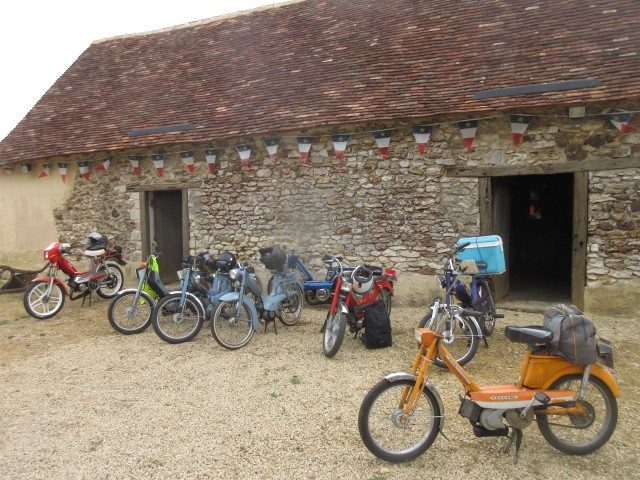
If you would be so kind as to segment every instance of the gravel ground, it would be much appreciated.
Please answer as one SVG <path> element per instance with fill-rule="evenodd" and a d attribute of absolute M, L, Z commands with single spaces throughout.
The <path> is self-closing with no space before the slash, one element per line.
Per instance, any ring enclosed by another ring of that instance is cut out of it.
<path fill-rule="evenodd" d="M 413 479 L 430 476 L 440 479 L 477 478 L 511 479 L 525 475 L 529 478 L 637 478 L 639 434 L 635 424 L 638 416 L 640 325 L 636 319 L 594 318 L 599 334 L 614 341 L 621 392 L 618 428 L 609 442 L 597 452 L 582 458 L 561 454 L 545 442 L 535 426 L 525 429 L 519 464 L 514 467 L 512 454 L 500 453 L 505 438 L 474 438 L 467 420 L 457 415 L 461 387 L 449 372 L 438 370 L 430 377 L 445 403 L 445 432 L 426 453 L 411 463 L 394 465 L 375 458 L 362 444 L 357 429 L 357 413 L 364 395 L 384 374 L 408 369 L 415 353 L 413 331 L 425 309 L 394 307 L 392 314 L 394 346 L 384 350 L 367 351 L 360 342 L 348 336 L 336 358 L 323 357 L 319 328 L 325 316 L 325 308 L 306 308 L 298 325 L 258 332 L 247 346 L 237 351 L 228 351 L 215 344 L 207 322 L 197 338 L 187 344 L 169 345 L 157 337 L 152 328 L 139 335 L 123 336 L 113 331 L 105 317 L 109 301 L 97 299 L 91 307 L 68 301 L 59 317 L 39 322 L 24 313 L 21 294 L 0 295 L 0 404 L 0 470 L 6 479 L 96 478 L 329 479 Z M 516 378 L 524 347 L 504 340 L 502 325 L 540 324 L 541 315 L 506 311 L 487 348 L 481 347 L 468 369 L 480 384 L 512 383 Z"/>

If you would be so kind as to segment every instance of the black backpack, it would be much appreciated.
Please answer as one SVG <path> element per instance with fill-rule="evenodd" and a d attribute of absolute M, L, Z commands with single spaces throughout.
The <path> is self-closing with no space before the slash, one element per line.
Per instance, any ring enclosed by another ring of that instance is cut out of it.
<path fill-rule="evenodd" d="M 372 349 L 392 346 L 392 332 L 389 314 L 387 312 L 386 308 L 383 303 L 378 303 L 366 308 L 364 315 L 363 325 L 365 330 L 361 337 L 366 348 Z"/>

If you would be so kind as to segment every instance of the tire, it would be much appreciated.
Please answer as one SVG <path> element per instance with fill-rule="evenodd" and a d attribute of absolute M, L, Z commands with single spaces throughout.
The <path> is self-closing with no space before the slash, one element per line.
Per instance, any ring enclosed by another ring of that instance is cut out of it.
<path fill-rule="evenodd" d="M 495 304 L 494 304 L 491 285 L 487 282 L 479 286 L 478 290 L 478 294 L 479 298 L 488 297 L 488 306 L 487 311 L 483 318 L 482 324 L 481 325 L 484 335 L 489 336 L 492 334 L 495 328 L 495 324 L 496 320 L 495 315 Z"/>
<path fill-rule="evenodd" d="M 152 312 L 151 321 L 156 334 L 166 342 L 174 344 L 186 342 L 192 340 L 200 331 L 204 322 L 205 312 L 200 302 L 191 295 L 187 294 L 184 302 L 181 306 L 181 292 L 174 292 L 165 296 L 158 301 Z"/>
<path fill-rule="evenodd" d="M 140 333 L 147 329 L 151 323 L 152 313 L 155 303 L 152 297 L 147 292 L 141 291 L 136 302 L 135 298 L 137 291 L 134 289 L 127 289 L 119 292 L 111 303 L 108 309 L 108 318 L 109 322 L 114 329 L 119 332 L 126 335 Z"/>
<path fill-rule="evenodd" d="M 367 394 L 361 405 L 358 416 L 358 427 L 361 438 L 368 450 L 380 459 L 395 463 L 413 460 L 426 451 L 434 442 L 441 427 L 442 415 L 437 399 L 431 391 L 425 388 L 421 396 L 417 398 L 413 414 L 407 419 L 399 418 L 402 411 L 399 405 L 405 389 L 414 387 L 415 381 L 408 379 L 400 379 L 392 381 L 385 379 L 376 384 Z"/>
<path fill-rule="evenodd" d="M 561 452 L 572 455 L 584 455 L 595 451 L 607 442 L 613 433 L 617 424 L 618 410 L 616 399 L 604 382 L 594 376 L 590 376 L 585 401 L 585 406 L 589 413 L 585 415 L 548 415 L 542 414 L 536 415 L 538 427 L 542 435 L 548 443 Z M 561 377 L 552 384 L 550 389 L 572 389 L 577 393 L 581 383 L 582 375 L 574 374 Z"/>
<path fill-rule="evenodd" d="M 304 299 L 302 290 L 298 284 L 287 284 L 285 287 L 285 292 L 291 290 L 295 291 L 294 295 L 283 300 L 280 304 L 278 309 L 279 311 L 279 319 L 284 325 L 291 326 L 295 325 L 298 321 L 301 315 L 304 303 Z"/>
<path fill-rule="evenodd" d="M 110 272 L 109 276 L 101 280 L 101 283 L 97 290 L 97 294 L 104 299 L 114 298 L 124 285 L 124 276 L 120 266 L 114 263 L 107 263 Z"/>
<path fill-rule="evenodd" d="M 211 315 L 210 325 L 212 334 L 217 343 L 226 349 L 233 350 L 240 348 L 247 344 L 251 339 L 254 333 L 251 311 L 246 303 L 243 302 L 238 315 L 235 314 L 238 304 L 238 300 L 232 301 L 222 301 L 216 306 Z"/>
<path fill-rule="evenodd" d="M 323 334 L 323 349 L 324 355 L 328 358 L 335 356 L 342 344 L 345 335 L 347 320 L 347 315 L 341 312 L 334 314 L 332 317 L 328 312 Z"/>
<path fill-rule="evenodd" d="M 379 295 L 380 299 L 384 302 L 387 312 L 390 315 L 392 307 L 392 297 L 391 293 L 388 289 L 384 288 L 381 288 L 380 291 Z"/>
<path fill-rule="evenodd" d="M 61 285 L 54 282 L 49 297 L 45 299 L 45 294 L 49 286 L 49 282 L 45 280 L 41 280 L 32 283 L 28 286 L 24 294 L 23 303 L 25 310 L 33 317 L 37 319 L 48 319 L 60 312 L 64 305 L 66 297 L 66 293 Z"/>
<path fill-rule="evenodd" d="M 439 333 L 446 335 L 442 342 L 447 349 L 461 366 L 466 364 L 473 359 L 478 349 L 480 341 L 480 333 L 474 323 L 466 316 L 453 317 L 454 326 L 452 334 L 449 338 L 448 327 L 448 321 L 443 321 Z M 443 361 L 437 355 L 434 364 L 442 368 L 447 368 Z"/>

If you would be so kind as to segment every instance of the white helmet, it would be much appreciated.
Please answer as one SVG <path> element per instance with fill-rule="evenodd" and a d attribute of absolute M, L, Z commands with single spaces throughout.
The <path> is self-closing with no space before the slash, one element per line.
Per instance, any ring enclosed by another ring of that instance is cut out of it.
<path fill-rule="evenodd" d="M 372 289 L 374 281 L 373 280 L 373 276 L 371 271 L 365 267 L 359 266 L 353 271 L 352 278 L 352 288 L 355 293 L 362 295 L 369 293 Z"/>

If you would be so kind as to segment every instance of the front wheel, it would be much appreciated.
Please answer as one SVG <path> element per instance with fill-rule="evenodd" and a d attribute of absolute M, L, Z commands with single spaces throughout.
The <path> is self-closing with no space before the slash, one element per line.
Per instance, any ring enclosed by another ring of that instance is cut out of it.
<path fill-rule="evenodd" d="M 329 358 L 333 357 L 339 350 L 345 335 L 347 320 L 347 316 L 345 313 L 337 312 L 333 315 L 327 314 L 323 335 L 323 351 L 325 356 Z"/>
<path fill-rule="evenodd" d="M 437 328 L 438 333 L 442 334 L 444 338 L 442 342 L 450 353 L 457 361 L 460 365 L 464 365 L 471 361 L 477 352 L 480 341 L 480 333 L 476 326 L 467 316 L 457 315 L 442 322 L 441 328 Z M 439 367 L 443 368 L 447 368 L 443 361 L 437 356 L 434 363 Z M 444 315 L 447 315 L 446 310 Z"/>
<path fill-rule="evenodd" d="M 400 379 L 392 381 L 385 379 L 374 386 L 364 398 L 359 411 L 358 420 L 358 427 L 361 438 L 367 448 L 377 457 L 386 461 L 395 463 L 413 460 L 423 453 L 431 446 L 440 430 L 442 419 L 442 413 L 435 395 L 429 389 L 424 388 L 416 400 L 411 411 L 405 414 L 403 410 L 403 399 L 407 399 L 416 383 L 410 379 Z"/>
<path fill-rule="evenodd" d="M 156 334 L 166 342 L 174 344 L 186 342 L 194 338 L 200 331 L 204 322 L 205 312 L 200 302 L 190 295 L 186 296 L 183 303 L 181 300 L 182 296 L 181 292 L 175 292 L 167 295 L 159 300 L 152 312 L 152 324 Z"/>
<path fill-rule="evenodd" d="M 537 414 L 536 417 L 539 430 L 547 442 L 561 452 L 573 455 L 584 455 L 595 451 L 607 442 L 613 433 L 617 424 L 618 410 L 616 399 L 606 384 L 596 377 L 590 376 L 584 400 L 579 402 L 584 409 L 584 413 L 575 415 L 559 414 Z M 582 375 L 575 374 L 562 376 L 549 387 L 554 390 L 573 390 L 577 396 L 582 380 Z M 552 408 L 547 409 L 552 412 Z"/>
<path fill-rule="evenodd" d="M 217 343 L 226 349 L 233 350 L 240 348 L 247 344 L 251 339 L 254 333 L 251 310 L 244 302 L 240 305 L 238 300 L 232 301 L 221 301 L 215 308 L 211 315 L 210 325 L 212 334 Z"/>
<path fill-rule="evenodd" d="M 100 285 L 97 290 L 97 294 L 104 299 L 109 299 L 115 297 L 119 291 L 123 288 L 124 282 L 124 276 L 120 267 L 114 263 L 107 263 L 109 274 L 104 278 L 100 280 Z"/>
<path fill-rule="evenodd" d="M 23 301 L 24 307 L 28 314 L 37 319 L 47 319 L 53 317 L 63 308 L 66 296 L 64 289 L 57 283 L 53 283 L 50 293 L 48 292 L 49 286 L 49 282 L 45 280 L 40 280 L 32 283 L 28 286 L 24 294 Z"/>
<path fill-rule="evenodd" d="M 143 291 L 138 293 L 136 290 L 125 290 L 118 293 L 108 308 L 108 319 L 112 327 L 117 331 L 126 335 L 140 333 L 147 329 L 151 322 L 152 313 L 155 303 L 151 295 Z"/>
<path fill-rule="evenodd" d="M 301 315 L 304 302 L 302 289 L 296 284 L 289 284 L 284 286 L 284 291 L 287 292 L 293 291 L 295 293 L 289 296 L 282 301 L 279 306 L 279 316 L 280 320 L 284 325 L 291 326 L 295 325 L 298 321 Z"/>

